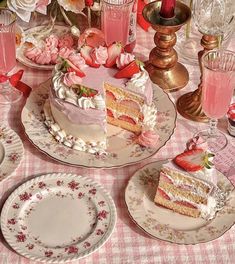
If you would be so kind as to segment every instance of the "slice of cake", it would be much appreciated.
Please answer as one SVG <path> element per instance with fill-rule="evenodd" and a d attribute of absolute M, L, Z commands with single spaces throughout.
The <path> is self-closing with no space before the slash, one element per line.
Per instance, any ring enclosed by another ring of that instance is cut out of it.
<path fill-rule="evenodd" d="M 53 75 L 51 86 L 49 90 L 49 98 L 44 107 L 45 124 L 47 125 L 51 134 L 60 142 L 71 148 L 92 153 L 104 153 L 107 148 L 107 123 L 120 127 L 139 135 L 144 131 L 153 130 L 156 123 L 156 119 L 157 109 L 153 102 L 153 97 L 152 84 L 149 78 L 148 73 L 133 60 L 133 55 L 126 53 L 121 53 L 119 45 L 113 44 L 110 48 L 104 47 L 93 48 L 86 46 L 81 49 L 80 53 L 73 54 L 56 65 Z M 114 68 L 118 65 L 120 69 Z M 131 65 L 134 65 L 134 71 Z"/>
<path fill-rule="evenodd" d="M 157 204 L 163 206 L 176 212 L 185 215 L 197 218 L 197 217 L 201 217 L 205 219 L 210 219 L 214 217 L 216 212 L 223 203 L 224 202 L 218 199 L 221 199 L 220 191 L 217 186 L 207 180 L 206 179 L 206 174 L 202 172 L 204 169 L 205 155 L 208 155 L 201 149 L 193 149 L 195 150 L 190 150 L 183 153 L 184 157 L 189 157 L 184 160 L 184 164 L 183 166 L 189 170 L 188 172 L 182 169 L 181 169 L 172 161 L 162 166 L 160 173 L 159 183 L 154 201 Z M 174 161 L 178 162 L 178 158 L 181 154 L 174 159 Z M 183 164 L 181 159 L 180 164 L 181 168 Z M 204 174 L 204 179 L 201 177 Z"/>

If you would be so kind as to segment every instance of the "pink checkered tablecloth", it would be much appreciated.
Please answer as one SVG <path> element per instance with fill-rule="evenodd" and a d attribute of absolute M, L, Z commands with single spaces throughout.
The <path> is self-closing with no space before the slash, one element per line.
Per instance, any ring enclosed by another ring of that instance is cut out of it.
<path fill-rule="evenodd" d="M 207 125 L 186 120 L 179 115 L 177 119 L 177 125 L 174 134 L 165 146 L 152 158 L 131 166 L 111 170 L 78 168 L 61 164 L 53 160 L 41 152 L 30 143 L 24 133 L 21 125 L 20 116 L 21 109 L 25 102 L 23 100 L 19 103 L 11 106 L 1 106 L 0 113 L 0 122 L 8 125 L 18 133 L 23 141 L 25 152 L 23 159 L 20 165 L 12 175 L 2 182 L 0 182 L 0 208 L 10 193 L 22 182 L 37 175 L 54 172 L 74 173 L 87 176 L 102 184 L 110 193 L 115 203 L 117 210 L 117 222 L 113 234 L 106 244 L 94 253 L 78 261 L 72 263 L 91 263 L 112 264 L 151 263 L 178 264 L 185 263 L 189 264 L 196 263 L 204 264 L 208 263 L 229 264 L 235 263 L 235 228 L 233 227 L 222 236 L 215 240 L 207 243 L 194 245 L 178 245 L 151 238 L 134 224 L 128 214 L 124 199 L 124 191 L 128 181 L 134 172 L 149 162 L 173 157 L 178 153 L 184 150 L 185 142 L 196 132 L 200 129 L 205 128 Z M 235 183 L 235 168 L 233 168 L 235 156 L 235 139 L 228 135 L 226 128 L 227 124 L 225 118 L 219 121 L 219 128 L 224 131 L 230 140 L 230 144 L 225 152 L 221 154 L 218 165 L 223 172 Z M 0 264 L 31 264 L 36 262 L 20 256 L 11 249 L 0 234 Z M 138 27 L 137 32 L 137 43 L 135 53 L 143 59 L 147 59 L 150 50 L 154 47 L 153 38 L 154 30 L 147 33 Z M 30 69 L 19 64 L 17 68 L 22 68 L 26 71 L 22 80 L 34 89 L 41 83 L 48 79 L 51 75 L 51 71 L 41 71 Z M 170 95 L 174 102 L 181 95 L 188 91 L 196 89 L 199 79 L 199 67 L 187 65 L 186 66 L 190 74 L 190 81 L 188 85 L 180 91 Z M 230 44 L 230 49 L 235 49 L 235 37 Z"/>

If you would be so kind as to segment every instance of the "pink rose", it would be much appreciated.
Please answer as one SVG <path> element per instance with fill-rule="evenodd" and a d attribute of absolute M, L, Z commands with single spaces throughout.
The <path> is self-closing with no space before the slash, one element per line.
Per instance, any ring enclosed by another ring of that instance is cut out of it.
<path fill-rule="evenodd" d="M 82 78 L 81 78 L 78 76 L 77 76 L 75 72 L 68 72 L 67 74 L 66 72 L 63 78 L 63 80 L 64 84 L 68 86 L 69 87 L 73 85 L 74 84 L 78 84 L 82 83 Z"/>
<path fill-rule="evenodd" d="M 59 56 L 65 59 L 66 59 L 75 51 L 72 49 L 70 49 L 66 47 L 62 48 L 59 50 Z"/>
<path fill-rule="evenodd" d="M 83 57 L 82 57 L 80 53 L 74 53 L 70 54 L 68 58 L 71 63 L 72 63 L 77 67 L 80 69 L 82 69 L 86 67 L 87 66 L 85 61 Z"/>
<path fill-rule="evenodd" d="M 93 60 L 94 63 L 98 64 L 102 65 L 100 64 L 105 64 L 108 57 L 108 54 L 107 47 L 99 46 L 98 48 L 94 48 L 91 52 L 91 56 Z"/>
<path fill-rule="evenodd" d="M 65 35 L 60 38 L 59 39 L 58 47 L 60 48 L 64 48 L 66 47 L 68 48 L 72 48 L 74 44 L 74 41 L 72 36 L 68 34 L 66 35 Z"/>
<path fill-rule="evenodd" d="M 142 131 L 142 132 L 139 136 L 137 140 L 138 143 L 143 146 L 148 147 L 155 147 L 157 145 L 159 137 L 159 135 L 158 135 L 153 131 L 150 130 L 146 131 Z"/>
<path fill-rule="evenodd" d="M 135 60 L 135 56 L 133 54 L 127 53 L 122 53 L 117 57 L 116 62 L 116 64 L 119 69 L 122 69 L 123 68 L 131 62 Z"/>

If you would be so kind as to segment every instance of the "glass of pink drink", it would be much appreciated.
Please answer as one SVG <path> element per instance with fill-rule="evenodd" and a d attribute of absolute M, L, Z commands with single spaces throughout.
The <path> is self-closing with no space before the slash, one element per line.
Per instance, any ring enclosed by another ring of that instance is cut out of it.
<path fill-rule="evenodd" d="M 208 131 L 203 131 L 199 132 L 199 135 L 207 140 L 209 146 L 212 151 L 216 152 L 224 148 L 227 144 L 227 139 L 225 135 L 221 132 L 217 130 L 217 125 L 218 119 L 223 117 L 226 114 L 232 99 L 233 91 L 235 87 L 235 53 L 231 51 L 220 49 L 222 50 L 212 50 L 204 54 L 201 59 L 202 65 L 202 107 L 204 112 L 210 119 L 210 126 Z"/>
<path fill-rule="evenodd" d="M 130 16 L 134 0 L 104 0 L 102 4 L 102 30 L 105 36 L 105 41 L 108 46 L 114 42 L 121 42 L 124 47 L 127 43 L 129 32 Z"/>
<path fill-rule="evenodd" d="M 14 13 L 9 10 L 4 8 L 0 8 L 0 75 L 7 75 L 16 65 L 16 38 L 15 29 L 16 17 Z M 8 80 L 0 84 L 0 104 L 9 104 L 13 103 L 17 101 L 22 97 L 22 93 L 13 87 L 11 85 Z"/>

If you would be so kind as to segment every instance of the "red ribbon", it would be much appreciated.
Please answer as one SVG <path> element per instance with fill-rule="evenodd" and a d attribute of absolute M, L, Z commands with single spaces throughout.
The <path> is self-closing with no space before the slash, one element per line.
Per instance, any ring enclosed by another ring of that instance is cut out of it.
<path fill-rule="evenodd" d="M 146 4 L 145 3 L 143 0 L 138 0 L 137 16 L 137 21 L 140 27 L 146 31 L 148 31 L 149 27 L 150 27 L 150 23 L 147 22 L 144 18 L 142 14 L 142 12 Z"/>
<path fill-rule="evenodd" d="M 24 83 L 20 81 L 24 72 L 24 70 L 20 70 L 14 74 L 10 76 L 2 75 L 0 73 L 0 83 L 5 83 L 3 82 L 9 81 L 12 86 L 13 86 L 24 94 L 24 96 L 28 97 L 31 91 L 31 88 L 27 85 Z"/>

